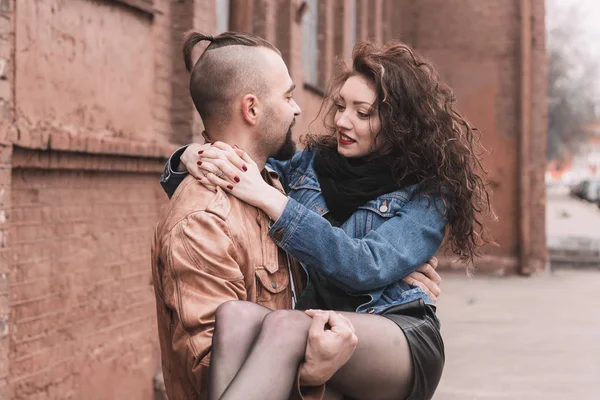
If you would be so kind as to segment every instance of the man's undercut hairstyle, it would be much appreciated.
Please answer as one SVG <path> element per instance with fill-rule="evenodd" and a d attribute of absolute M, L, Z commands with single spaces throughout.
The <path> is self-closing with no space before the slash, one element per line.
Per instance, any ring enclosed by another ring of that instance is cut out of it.
<path fill-rule="evenodd" d="M 257 48 L 267 48 L 281 55 L 276 47 L 264 39 L 248 33 L 240 32 L 225 32 L 217 36 L 207 35 L 192 31 L 185 34 L 183 49 L 183 54 L 186 67 L 191 74 L 190 79 L 190 93 L 195 106 L 205 124 L 210 123 L 220 127 L 224 126 L 229 122 L 233 100 L 243 94 L 254 94 L 259 97 L 267 94 L 268 86 L 265 78 L 268 71 L 263 71 L 261 67 L 262 56 Z M 196 62 L 192 63 L 192 50 L 200 41 L 209 41 L 210 43 Z"/>

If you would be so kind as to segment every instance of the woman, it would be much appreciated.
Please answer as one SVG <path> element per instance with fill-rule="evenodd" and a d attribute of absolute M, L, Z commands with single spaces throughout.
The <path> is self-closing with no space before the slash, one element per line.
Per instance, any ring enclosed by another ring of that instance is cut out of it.
<path fill-rule="evenodd" d="M 265 211 L 273 221 L 269 233 L 278 245 L 301 262 L 308 272 L 309 281 L 295 308 L 308 311 L 270 311 L 248 302 L 227 303 L 217 311 L 211 366 L 211 397 L 226 399 L 253 398 L 252 393 L 280 393 L 285 398 L 304 355 L 311 318 L 347 318 L 359 343 L 348 362 L 327 381 L 338 391 L 355 399 L 431 399 L 439 381 L 444 363 L 444 349 L 433 302 L 420 288 L 407 285 L 401 279 L 430 258 L 440 247 L 445 235 L 451 248 L 460 259 L 470 262 L 485 241 L 480 213 L 489 209 L 489 201 L 475 149 L 477 142 L 472 128 L 452 107 L 454 99 L 451 90 L 440 84 L 434 68 L 402 43 L 390 43 L 381 47 L 364 41 L 354 46 L 352 70 L 343 70 L 333 79 L 323 106 L 328 135 L 307 137 L 307 150 L 299 151 L 289 162 L 271 161 L 269 166 L 280 175 L 287 197 L 266 184 L 252 160 L 222 143 L 204 147 L 198 166 L 207 172 L 201 182 L 219 187 L 244 201 Z M 248 354 L 236 354 L 235 339 L 221 333 L 232 331 L 252 337 L 255 345 Z M 219 368 L 238 370 L 232 382 L 224 382 L 219 376 Z M 235 326 L 236 313 L 254 318 L 255 322 L 243 327 Z M 274 330 L 287 339 L 284 343 L 273 343 Z M 225 173 L 221 178 L 214 174 L 215 166 Z M 318 312 L 310 309 L 333 310 L 339 313 Z M 278 373 L 274 380 L 267 372 Z"/>

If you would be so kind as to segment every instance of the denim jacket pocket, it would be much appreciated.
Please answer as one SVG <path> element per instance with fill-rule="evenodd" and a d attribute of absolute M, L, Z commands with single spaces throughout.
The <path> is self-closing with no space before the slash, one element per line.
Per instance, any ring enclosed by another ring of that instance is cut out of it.
<path fill-rule="evenodd" d="M 360 238 L 361 238 L 373 229 L 376 229 L 388 220 L 398 214 L 407 202 L 403 197 L 395 195 L 393 196 L 381 196 L 378 198 L 370 201 L 359 208 L 359 212 L 356 216 L 357 218 L 355 222 L 355 235 Z"/>
<path fill-rule="evenodd" d="M 359 207 L 359 209 L 366 210 L 375 213 L 382 217 L 386 218 L 390 218 L 397 214 L 408 201 L 408 197 L 401 194 L 395 193 L 388 195 L 381 196 L 376 199 L 372 200 L 368 202 L 364 205 Z"/>

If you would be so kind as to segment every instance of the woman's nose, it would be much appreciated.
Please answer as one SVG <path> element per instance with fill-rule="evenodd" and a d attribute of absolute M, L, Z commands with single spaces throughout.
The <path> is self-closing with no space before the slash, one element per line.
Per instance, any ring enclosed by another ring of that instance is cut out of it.
<path fill-rule="evenodd" d="M 343 112 L 336 121 L 335 123 L 338 128 L 350 129 L 351 127 L 351 125 L 348 117 L 346 113 L 347 112 Z"/>

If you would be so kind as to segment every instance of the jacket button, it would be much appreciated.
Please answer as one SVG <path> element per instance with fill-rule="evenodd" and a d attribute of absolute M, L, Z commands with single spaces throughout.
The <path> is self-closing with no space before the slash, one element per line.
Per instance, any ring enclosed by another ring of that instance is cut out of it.
<path fill-rule="evenodd" d="M 271 285 L 275 290 L 277 287 L 277 283 L 274 281 L 273 282 L 272 280 Z"/>
<path fill-rule="evenodd" d="M 274 236 L 275 240 L 280 241 L 282 240 L 283 236 L 284 228 L 279 228 L 274 234 Z"/>
<path fill-rule="evenodd" d="M 379 210 L 384 213 L 388 211 L 388 208 L 386 204 L 382 204 L 384 205 L 380 206 Z"/>
<path fill-rule="evenodd" d="M 372 314 L 374 313 L 375 309 L 372 307 L 370 307 L 367 311 L 367 313 Z"/>

